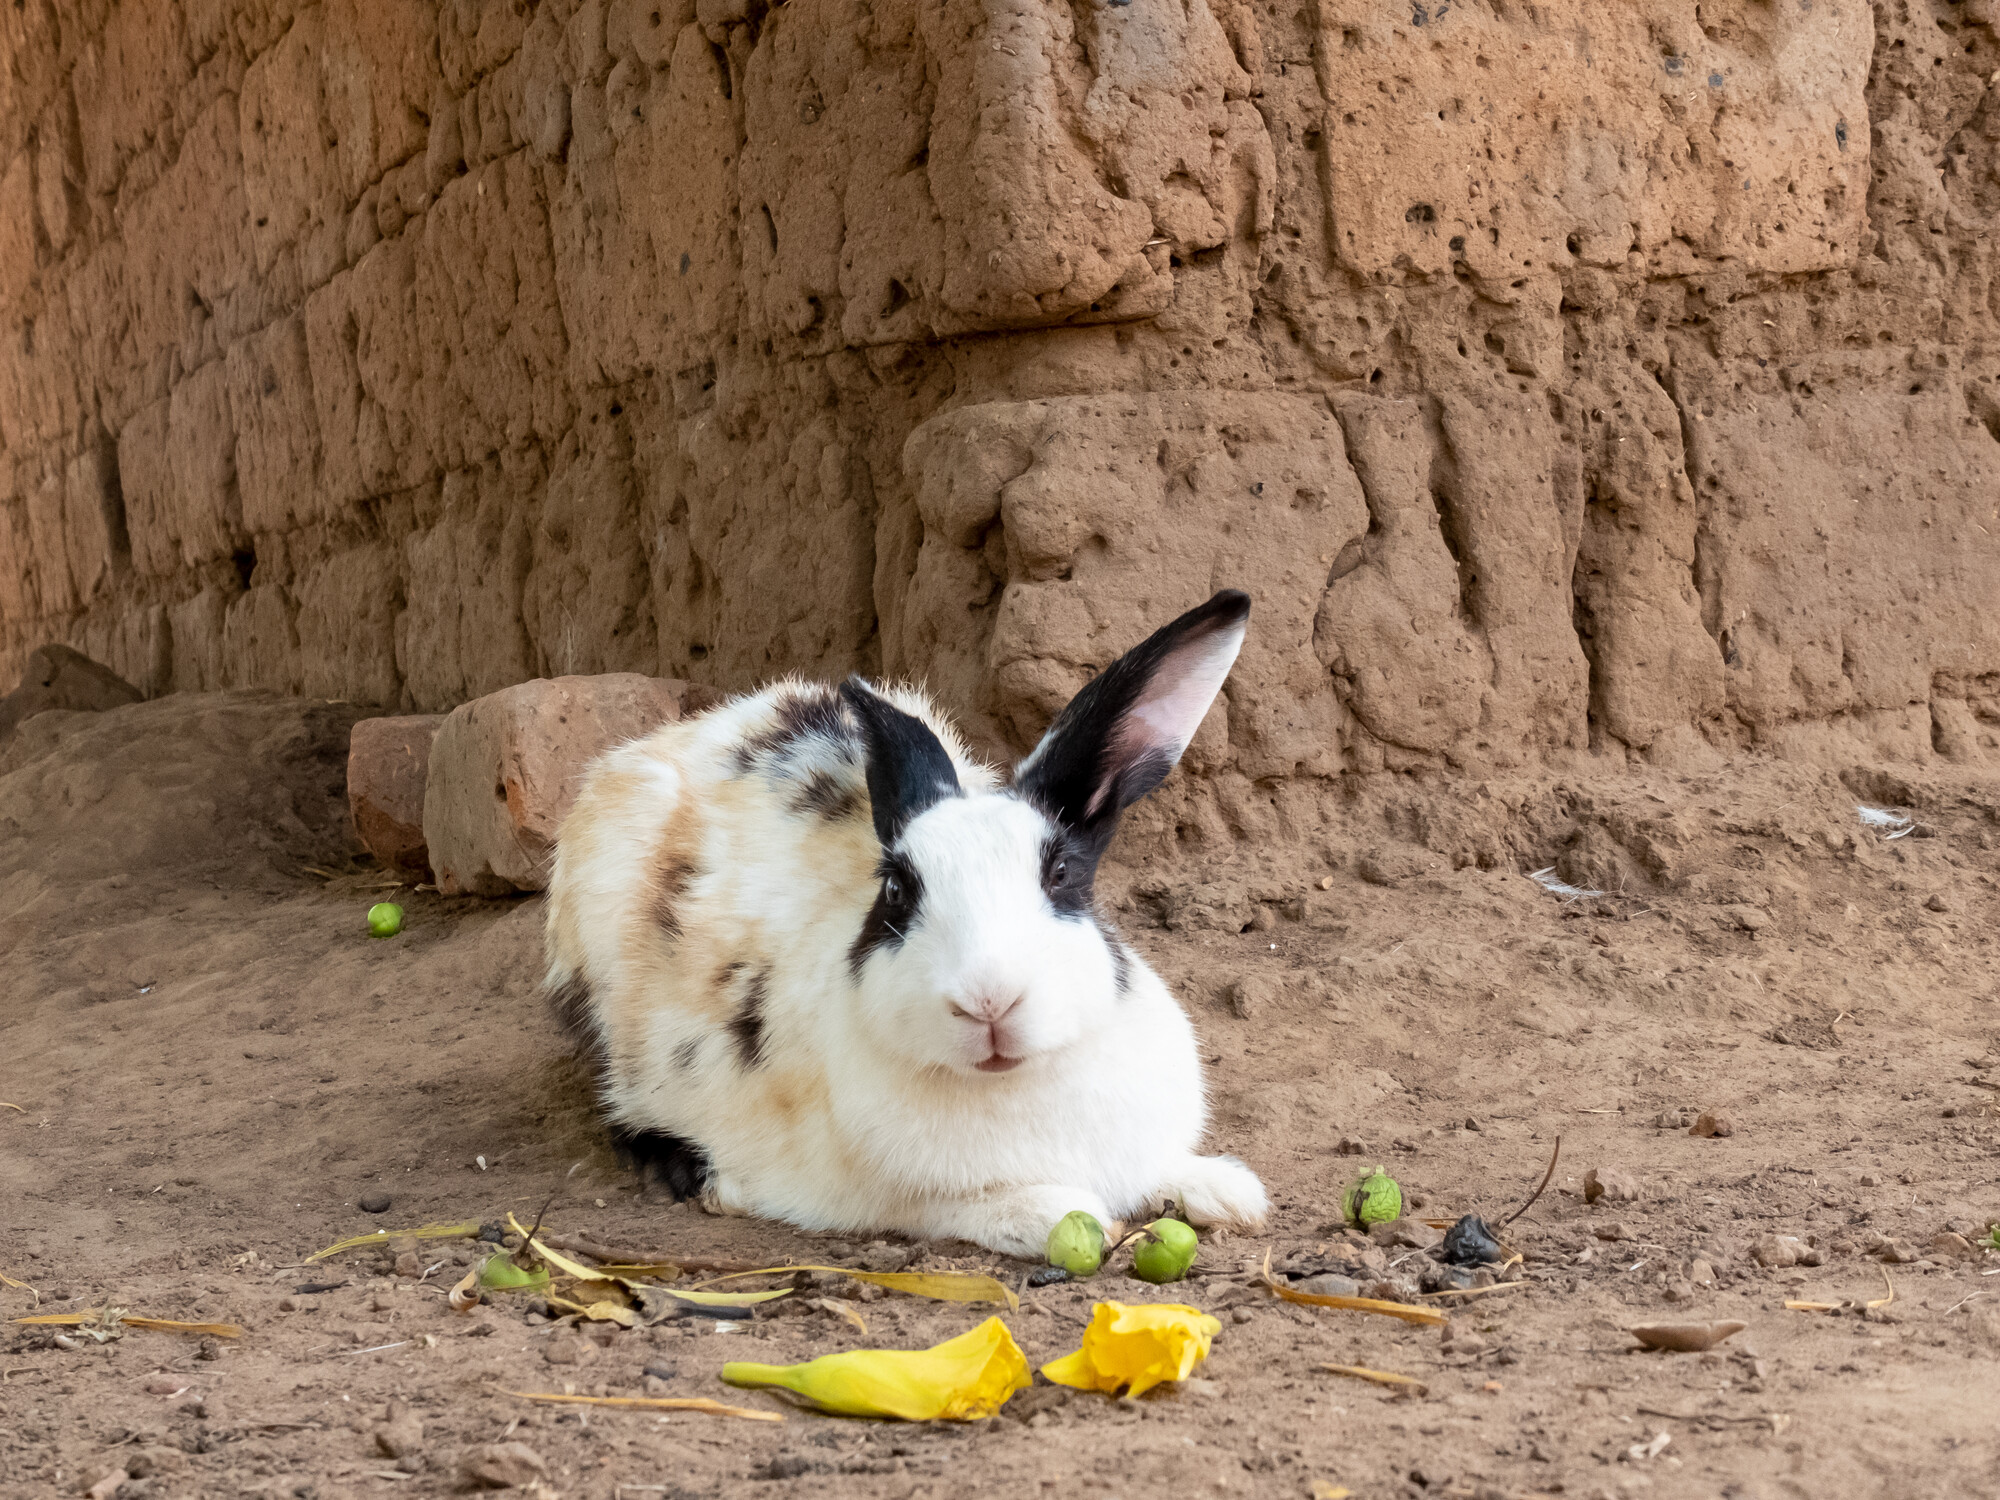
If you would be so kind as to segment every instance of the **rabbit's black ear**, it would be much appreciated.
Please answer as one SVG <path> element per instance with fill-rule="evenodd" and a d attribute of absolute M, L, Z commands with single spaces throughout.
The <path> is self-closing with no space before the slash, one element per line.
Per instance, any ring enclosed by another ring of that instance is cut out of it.
<path fill-rule="evenodd" d="M 893 848 L 910 820 L 945 797 L 963 795 L 954 766 L 939 739 L 921 720 L 896 708 L 859 678 L 850 678 L 840 689 L 842 700 L 860 723 L 866 748 L 866 776 L 875 827 L 884 850 Z"/>
<path fill-rule="evenodd" d="M 1167 625 L 1114 662 L 1078 693 L 1015 773 L 1016 790 L 1101 849 L 1107 843 L 1122 810 L 1160 784 L 1180 758 L 1229 673 L 1244 639 L 1251 600 L 1242 591 L 1226 590 Z"/>

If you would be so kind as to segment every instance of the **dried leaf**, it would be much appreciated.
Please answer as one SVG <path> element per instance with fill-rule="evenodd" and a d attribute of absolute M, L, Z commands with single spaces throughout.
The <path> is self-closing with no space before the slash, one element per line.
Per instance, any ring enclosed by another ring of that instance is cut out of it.
<path fill-rule="evenodd" d="M 27 1112 L 19 1105 L 4 1101 L 0 1101 L 0 1108 L 4 1108 L 14 1110 L 25 1114 Z"/>
<path fill-rule="evenodd" d="M 481 1296 L 479 1284 L 480 1268 L 474 1267 L 448 1293 L 448 1304 L 454 1311 L 466 1312 L 481 1302 Z"/>
<path fill-rule="evenodd" d="M 1885 1266 L 1881 1271 L 1885 1284 L 1886 1295 L 1882 1298 L 1868 1301 L 1865 1305 L 1871 1309 L 1887 1306 L 1895 1301 L 1895 1293 L 1893 1285 Z"/>
<path fill-rule="evenodd" d="M 1836 1302 L 1824 1302 L 1793 1300 L 1788 1300 L 1783 1304 L 1787 1310 L 1810 1312 L 1835 1312 L 1843 1310 L 1848 1304 Z"/>
<path fill-rule="evenodd" d="M 546 1299 L 551 1306 L 579 1315 L 592 1321 L 604 1321 L 616 1323 L 625 1328 L 634 1328 L 637 1324 L 637 1315 L 631 1307 L 605 1300 L 596 1301 L 586 1305 L 571 1301 L 550 1293 Z"/>
<path fill-rule="evenodd" d="M 1264 1285 L 1281 1299 L 1295 1304 L 1327 1307 L 1364 1312 L 1393 1317 L 1406 1322 L 1427 1326 L 1441 1326 L 1448 1322 L 1446 1315 L 1434 1309 L 1376 1299 L 1322 1295 L 1299 1292 L 1272 1276 L 1270 1269 L 1270 1253 L 1267 1249 L 1262 1275 Z"/>
<path fill-rule="evenodd" d="M 509 1212 L 508 1223 L 522 1238 L 525 1247 L 532 1249 L 550 1267 L 576 1279 L 586 1281 L 594 1280 L 623 1282 L 624 1278 L 606 1275 L 602 1270 L 586 1267 L 554 1250 L 538 1239 Z"/>
<path fill-rule="evenodd" d="M 309 1264 L 360 1246 L 372 1243 L 382 1243 L 393 1237 L 420 1239 L 468 1238 L 478 1234 L 480 1225 L 474 1221 L 461 1224 L 428 1224 L 414 1229 L 394 1231 L 385 1229 L 344 1239 L 308 1257 L 304 1263 Z"/>
<path fill-rule="evenodd" d="M 979 1273 L 951 1272 L 873 1272 L 826 1265 L 793 1265 L 734 1273 L 703 1283 L 706 1287 L 749 1276 L 787 1274 L 802 1271 L 840 1275 L 910 1295 L 945 1301 L 1004 1304 L 1018 1312 L 1019 1297 L 994 1277 Z"/>
<path fill-rule="evenodd" d="M 1312 1482 L 1311 1491 L 1312 1500 L 1350 1500 L 1354 1493 L 1350 1488 L 1327 1481 L 1316 1480 Z"/>
<path fill-rule="evenodd" d="M 667 1297 L 697 1306 L 744 1308 L 792 1295 L 794 1289 L 782 1288 L 751 1292 L 712 1292 L 700 1290 L 683 1290 L 671 1288 L 647 1288 Z"/>
<path fill-rule="evenodd" d="M 200 1334 L 224 1338 L 239 1338 L 244 1330 L 238 1325 L 219 1323 L 197 1323 L 147 1318 L 120 1313 L 118 1321 L 126 1326 L 151 1330 Z M 102 1309 L 86 1309 L 79 1312 L 40 1315 L 18 1318 L 10 1321 L 24 1324 L 78 1326 L 99 1321 Z"/>
<path fill-rule="evenodd" d="M 1748 1325 L 1738 1320 L 1720 1320 L 1707 1322 L 1669 1323 L 1638 1325 L 1628 1330 L 1643 1346 L 1668 1352 L 1697 1353 L 1706 1351 L 1744 1329 Z"/>
<path fill-rule="evenodd" d="M 1325 1372 L 1363 1380 L 1390 1387 L 1418 1396 L 1428 1395 L 1428 1387 L 1422 1382 L 1410 1377 L 1390 1372 L 1379 1371 L 1364 1367 L 1330 1364 L 1321 1364 L 1317 1368 Z"/>
<path fill-rule="evenodd" d="M 536 1393 L 511 1391 L 506 1393 L 523 1399 L 556 1403 L 583 1404 L 653 1410 L 684 1410 L 757 1421 L 781 1422 L 786 1419 L 779 1413 L 731 1406 L 706 1398 L 599 1397 L 549 1393 Z"/>
<path fill-rule="evenodd" d="M 859 1333 L 865 1338 L 868 1334 L 868 1326 L 862 1315 L 848 1303 L 838 1298 L 816 1298 L 810 1300 L 806 1305 L 844 1318 L 855 1326 Z"/>
<path fill-rule="evenodd" d="M 1470 1298 L 1523 1288 L 1533 1284 L 1523 1281 L 1499 1282 L 1487 1286 L 1457 1289 L 1448 1289 L 1422 1294 L 1427 1298 Z"/>

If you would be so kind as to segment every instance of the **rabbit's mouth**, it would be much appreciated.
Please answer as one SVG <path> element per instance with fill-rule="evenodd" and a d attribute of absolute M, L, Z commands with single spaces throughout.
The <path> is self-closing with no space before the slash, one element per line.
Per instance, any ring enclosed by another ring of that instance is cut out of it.
<path fill-rule="evenodd" d="M 975 1064 L 977 1070 L 990 1073 L 999 1073 L 1009 1071 L 1020 1065 L 1023 1059 L 1019 1057 L 1010 1057 L 997 1052 L 987 1058 Z"/>

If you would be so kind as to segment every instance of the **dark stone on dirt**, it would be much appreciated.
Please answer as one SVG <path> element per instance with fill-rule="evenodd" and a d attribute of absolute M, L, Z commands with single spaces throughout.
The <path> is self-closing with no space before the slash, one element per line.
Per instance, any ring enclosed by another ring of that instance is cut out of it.
<path fill-rule="evenodd" d="M 1029 1288 L 1037 1288 L 1067 1281 L 1070 1277 L 1070 1272 L 1064 1268 L 1056 1266 L 1045 1266 L 1036 1269 L 1028 1274 L 1026 1283 Z"/>
<path fill-rule="evenodd" d="M 1481 1217 L 1466 1214 L 1446 1231 L 1437 1253 L 1446 1264 L 1468 1266 L 1502 1262 L 1506 1257 L 1493 1231 Z"/>
<path fill-rule="evenodd" d="M 378 1214 L 388 1210 L 392 1202 L 391 1196 L 385 1193 L 376 1192 L 363 1195 L 358 1202 L 358 1206 L 365 1212 Z"/>

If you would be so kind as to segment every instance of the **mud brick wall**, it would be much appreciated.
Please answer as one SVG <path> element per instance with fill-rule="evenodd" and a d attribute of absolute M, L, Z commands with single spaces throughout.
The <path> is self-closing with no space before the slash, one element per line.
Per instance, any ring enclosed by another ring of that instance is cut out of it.
<path fill-rule="evenodd" d="M 991 744 L 1022 741 L 1118 645 L 1222 583 L 1252 586 L 1259 606 L 1243 670 L 1190 758 L 1219 816 L 1254 825 L 1344 770 L 1484 770 L 1596 755 L 1697 759 L 1748 747 L 1807 757 L 2000 760 L 2000 376 L 1994 254 L 2000 137 L 1996 0 L 1317 0 L 1301 7 L 1258 0 L 448 0 L 23 0 L 0 10 L 0 678 L 50 638 L 105 659 L 149 694 L 245 685 L 429 711 L 537 674 L 634 670 L 741 688 L 779 671 L 919 674 Z"/>

